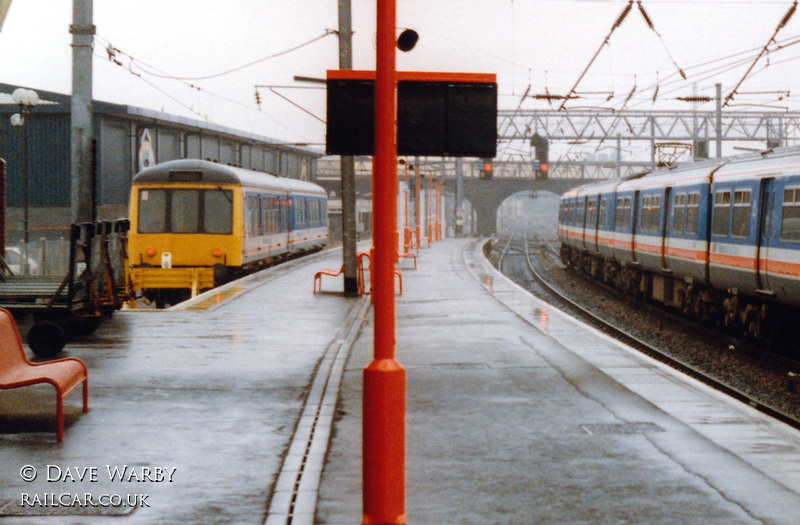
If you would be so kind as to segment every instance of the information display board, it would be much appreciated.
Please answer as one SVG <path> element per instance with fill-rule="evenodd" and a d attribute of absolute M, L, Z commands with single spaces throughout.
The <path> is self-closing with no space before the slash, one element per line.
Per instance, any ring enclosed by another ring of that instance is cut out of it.
<path fill-rule="evenodd" d="M 497 87 L 495 75 L 482 74 L 398 72 L 398 85 L 397 146 L 399 155 L 406 155 L 492 158 L 496 155 L 497 133 Z M 327 86 L 327 131 L 326 152 L 333 155 L 374 155 L 374 71 L 328 71 Z"/>

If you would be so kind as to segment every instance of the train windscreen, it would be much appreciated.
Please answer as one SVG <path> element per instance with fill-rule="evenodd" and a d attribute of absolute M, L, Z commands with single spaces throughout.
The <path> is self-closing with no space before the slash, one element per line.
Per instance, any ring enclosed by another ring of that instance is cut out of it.
<path fill-rule="evenodd" d="M 228 234 L 232 233 L 232 192 L 228 190 L 190 189 L 157 189 L 144 189 L 139 192 L 138 233 L 191 233 Z"/>

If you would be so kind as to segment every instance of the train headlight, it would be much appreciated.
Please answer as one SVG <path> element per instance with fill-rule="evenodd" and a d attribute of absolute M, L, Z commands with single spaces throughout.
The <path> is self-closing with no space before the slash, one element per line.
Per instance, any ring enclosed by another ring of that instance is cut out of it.
<path fill-rule="evenodd" d="M 215 248 L 213 252 L 214 257 L 215 257 L 219 258 L 223 256 L 223 250 L 219 248 Z"/>
<path fill-rule="evenodd" d="M 155 256 L 156 252 L 156 250 L 152 247 L 148 247 L 146 250 L 146 252 L 147 256 L 151 257 Z"/>

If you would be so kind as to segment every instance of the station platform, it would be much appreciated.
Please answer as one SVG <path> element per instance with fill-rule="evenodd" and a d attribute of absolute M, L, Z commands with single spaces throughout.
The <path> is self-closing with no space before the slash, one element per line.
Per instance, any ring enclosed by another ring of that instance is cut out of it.
<path fill-rule="evenodd" d="M 401 260 L 404 294 L 397 297 L 397 358 L 408 370 L 407 455 L 407 519 L 414 524 L 627 523 L 797 523 L 800 510 L 800 433 L 626 348 L 524 292 L 488 265 L 476 240 L 445 240 L 421 251 L 417 270 Z M 79 393 L 67 399 L 65 441 L 55 441 L 53 388 L 47 385 L 0 392 L 0 523 L 181 523 L 352 524 L 361 522 L 361 378 L 373 352 L 370 299 L 344 299 L 339 278 L 323 278 L 323 293 L 312 294 L 313 273 L 342 264 L 338 249 L 256 274 L 167 311 L 122 311 L 90 337 L 68 346 L 65 355 L 82 358 L 89 367 L 91 412 L 81 414 Z M 97 501 L 123 502 L 122 506 L 86 506 L 86 493 Z"/>

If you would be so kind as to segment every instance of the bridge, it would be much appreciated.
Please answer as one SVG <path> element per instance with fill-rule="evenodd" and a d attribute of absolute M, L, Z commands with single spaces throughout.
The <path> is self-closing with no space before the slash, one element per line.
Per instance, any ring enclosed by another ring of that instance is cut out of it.
<path fill-rule="evenodd" d="M 496 232 L 496 218 L 499 207 L 506 199 L 517 193 L 528 191 L 541 191 L 562 194 L 572 188 L 590 182 L 597 182 L 598 178 L 563 177 L 543 179 L 521 176 L 501 176 L 485 179 L 477 176 L 477 169 L 469 163 L 465 162 L 463 181 L 464 199 L 470 202 L 477 217 L 476 229 L 479 236 L 489 236 Z M 446 194 L 456 195 L 456 173 L 452 160 L 434 163 L 420 163 L 422 189 L 428 189 L 428 178 L 443 179 Z M 337 159 L 328 164 L 325 159 L 321 160 L 318 172 L 317 183 L 324 187 L 330 196 L 335 198 L 341 191 L 341 180 L 339 175 Z M 357 162 L 356 177 L 356 193 L 363 198 L 372 192 L 372 174 L 366 163 L 360 166 Z M 401 181 L 405 179 L 405 165 L 399 165 L 398 176 Z M 416 182 L 413 171 L 408 175 L 412 192 Z"/>

